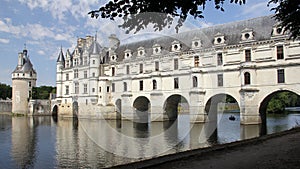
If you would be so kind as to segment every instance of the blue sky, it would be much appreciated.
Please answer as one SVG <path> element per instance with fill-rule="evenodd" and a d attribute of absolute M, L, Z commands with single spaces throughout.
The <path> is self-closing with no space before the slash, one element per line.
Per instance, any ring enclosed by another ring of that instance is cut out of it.
<path fill-rule="evenodd" d="M 98 42 L 103 46 L 107 46 L 107 37 L 111 34 L 116 34 L 122 42 L 120 43 L 136 40 L 142 35 L 149 34 L 163 34 L 167 35 L 176 33 L 175 28 L 165 29 L 161 32 L 153 32 L 150 28 L 135 34 L 125 34 L 125 31 L 121 29 L 117 26 L 122 20 L 112 21 L 105 19 L 91 19 L 87 13 L 91 10 L 96 9 L 107 2 L 104 0 L 0 0 L 0 7 L 0 82 L 11 85 L 11 74 L 17 64 L 17 60 L 18 52 L 22 51 L 25 43 L 31 60 L 38 75 L 37 86 L 50 85 L 55 86 L 56 74 L 56 61 L 61 45 L 65 53 L 68 48 L 72 51 L 76 43 L 77 37 L 84 37 L 87 35 L 93 35 L 97 32 Z M 267 5 L 268 0 L 248 0 L 245 5 L 230 4 L 228 1 L 224 4 L 225 12 L 215 10 L 211 1 L 206 6 L 204 13 L 205 18 L 195 20 L 190 16 L 179 32 L 187 31 L 192 29 L 204 27 L 235 21 L 247 19 L 271 14 L 270 9 Z"/>

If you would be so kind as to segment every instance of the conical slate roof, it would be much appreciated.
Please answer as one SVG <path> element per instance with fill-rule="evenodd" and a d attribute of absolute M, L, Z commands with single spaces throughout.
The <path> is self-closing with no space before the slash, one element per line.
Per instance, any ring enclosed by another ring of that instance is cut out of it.
<path fill-rule="evenodd" d="M 63 53 L 62 48 L 61 48 L 57 61 L 58 62 L 65 62 L 65 59 Z"/>

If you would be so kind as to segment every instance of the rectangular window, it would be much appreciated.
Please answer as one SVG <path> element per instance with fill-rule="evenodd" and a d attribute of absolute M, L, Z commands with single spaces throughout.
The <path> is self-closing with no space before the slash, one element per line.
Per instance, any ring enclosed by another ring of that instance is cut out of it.
<path fill-rule="evenodd" d="M 29 87 L 33 86 L 32 85 L 31 81 L 29 81 L 28 84 Z"/>
<path fill-rule="evenodd" d="M 74 78 L 78 78 L 78 69 L 75 69 L 74 72 Z"/>
<path fill-rule="evenodd" d="M 251 50 L 249 49 L 247 50 L 245 50 L 245 60 L 246 62 L 250 62 L 251 60 Z"/>
<path fill-rule="evenodd" d="M 115 76 L 115 67 L 112 67 L 111 71 L 112 69 L 112 76 Z"/>
<path fill-rule="evenodd" d="M 285 76 L 284 69 L 278 69 L 277 71 L 278 83 L 285 83 Z"/>
<path fill-rule="evenodd" d="M 176 59 L 178 58 L 174 59 L 174 70 L 178 70 L 178 59 Z"/>
<path fill-rule="evenodd" d="M 112 83 L 112 92 L 115 92 L 115 83 Z"/>
<path fill-rule="evenodd" d="M 129 74 L 130 74 L 130 69 L 129 65 L 126 65 L 126 73 Z"/>
<path fill-rule="evenodd" d="M 75 83 L 75 94 L 78 94 L 79 92 L 79 83 Z"/>
<path fill-rule="evenodd" d="M 92 63 L 95 64 L 95 60 L 92 60 Z"/>
<path fill-rule="evenodd" d="M 155 71 L 159 71 L 159 62 L 157 61 L 155 61 Z"/>
<path fill-rule="evenodd" d="M 141 91 L 143 91 L 143 81 L 139 81 L 140 92 Z"/>
<path fill-rule="evenodd" d="M 174 78 L 174 89 L 178 89 L 179 87 L 179 79 L 178 78 Z"/>
<path fill-rule="evenodd" d="M 87 84 L 84 84 L 84 92 L 86 95 L 87 91 Z"/>
<path fill-rule="evenodd" d="M 222 53 L 218 53 L 217 56 L 217 65 L 223 65 L 223 58 Z"/>
<path fill-rule="evenodd" d="M 283 46 L 281 45 L 282 46 L 277 46 L 277 59 L 284 59 L 284 57 Z"/>
<path fill-rule="evenodd" d="M 92 76 L 95 77 L 95 73 L 93 71 Z"/>
<path fill-rule="evenodd" d="M 218 86 L 223 86 L 223 74 L 218 74 L 217 77 L 218 82 Z"/>
<path fill-rule="evenodd" d="M 125 82 L 123 82 L 123 87 L 125 93 L 127 90 L 127 83 Z"/>
<path fill-rule="evenodd" d="M 69 80 L 69 74 L 67 72 L 66 76 L 66 80 Z"/>
<path fill-rule="evenodd" d="M 194 67 L 199 67 L 199 56 L 194 56 Z"/>
<path fill-rule="evenodd" d="M 143 73 L 143 64 L 140 64 L 140 73 Z"/>
<path fill-rule="evenodd" d="M 110 91 L 110 87 L 108 85 L 107 87 L 107 93 L 111 92 Z"/>
<path fill-rule="evenodd" d="M 92 92 L 94 93 L 95 92 L 95 88 L 92 88 Z"/>
<path fill-rule="evenodd" d="M 84 71 L 84 77 L 86 80 L 87 76 L 87 71 Z"/>
<path fill-rule="evenodd" d="M 69 86 L 66 86 L 66 92 L 65 90 L 66 95 L 69 95 Z"/>

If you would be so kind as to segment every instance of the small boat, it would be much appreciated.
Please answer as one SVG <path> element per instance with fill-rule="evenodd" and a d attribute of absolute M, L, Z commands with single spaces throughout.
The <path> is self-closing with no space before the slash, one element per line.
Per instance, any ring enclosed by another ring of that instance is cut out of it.
<path fill-rule="evenodd" d="M 228 120 L 235 121 L 236 118 L 232 115 L 228 118 L 230 119 Z"/>

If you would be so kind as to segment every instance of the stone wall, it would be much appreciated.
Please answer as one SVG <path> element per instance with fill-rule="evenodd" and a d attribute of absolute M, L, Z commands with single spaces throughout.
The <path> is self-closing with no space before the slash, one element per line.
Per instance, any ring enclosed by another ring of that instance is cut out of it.
<path fill-rule="evenodd" d="M 4 112 L 11 113 L 12 111 L 12 101 L 10 100 L 0 100 L 0 112 Z"/>
<path fill-rule="evenodd" d="M 28 107 L 29 111 L 29 115 L 51 115 L 51 102 L 48 100 L 30 100 Z"/>

